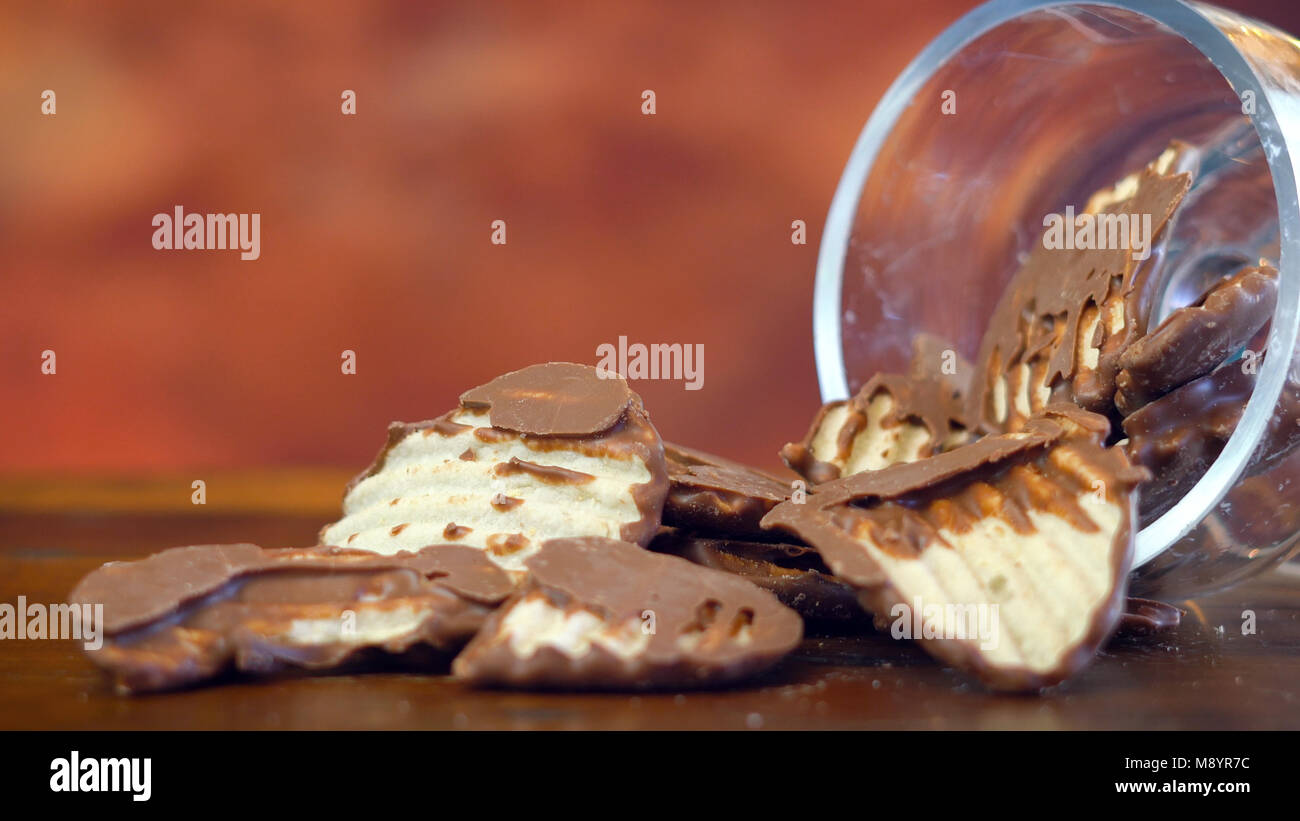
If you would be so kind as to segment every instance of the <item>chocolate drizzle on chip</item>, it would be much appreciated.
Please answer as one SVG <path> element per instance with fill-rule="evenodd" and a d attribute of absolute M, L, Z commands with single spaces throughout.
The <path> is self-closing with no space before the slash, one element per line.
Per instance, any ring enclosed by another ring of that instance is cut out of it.
<path fill-rule="evenodd" d="M 1185 144 L 1175 143 L 1151 165 L 1108 190 L 1093 195 L 1083 217 L 1108 218 L 1142 231 L 1149 220 L 1148 259 L 1138 259 L 1136 238 L 1092 248 L 1049 247 L 1041 238 L 1029 251 L 1028 257 L 1003 293 L 983 338 L 972 388 L 972 414 L 984 432 L 1015 430 L 1051 402 L 1068 401 L 1095 412 L 1110 413 L 1121 355 L 1131 342 L 1144 334 L 1156 283 L 1154 246 L 1168 234 L 1167 226 L 1191 183 L 1195 153 Z"/>

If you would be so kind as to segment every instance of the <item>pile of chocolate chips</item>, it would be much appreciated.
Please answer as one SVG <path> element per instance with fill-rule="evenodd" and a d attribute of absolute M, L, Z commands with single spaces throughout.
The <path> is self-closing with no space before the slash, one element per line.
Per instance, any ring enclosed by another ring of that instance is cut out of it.
<path fill-rule="evenodd" d="M 800 478 L 790 481 L 710 454 L 665 442 L 625 379 L 581 365 L 551 362 L 510 373 L 463 394 L 458 407 L 434 420 L 393 426 L 374 463 L 346 487 L 340 519 L 322 528 L 318 546 L 291 550 L 225 544 L 176 548 L 138 562 L 106 564 L 81 582 L 69 600 L 104 604 L 106 643 L 91 655 L 126 693 L 198 684 L 226 671 L 345 670 L 384 653 L 440 665 L 470 685 L 546 689 L 673 689 L 734 683 L 762 674 L 798 646 L 806 631 L 890 631 L 999 690 L 1033 690 L 1060 682 L 1084 666 L 1119 628 L 1151 633 L 1177 624 L 1179 612 L 1166 604 L 1125 598 L 1134 537 L 1142 522 L 1167 509 L 1218 454 L 1250 394 L 1254 372 L 1232 359 L 1264 333 L 1276 299 L 1277 273 L 1266 261 L 1234 271 L 1156 327 L 1148 327 L 1156 265 L 1126 249 L 1057 249 L 1038 244 L 1003 293 L 974 364 L 958 361 L 952 344 L 921 334 L 908 373 L 875 375 L 853 398 L 822 407 L 802 441 L 782 447 L 781 457 Z M 1194 153 L 1175 143 L 1151 164 L 1091 197 L 1088 215 L 1150 216 L 1154 243 L 1168 236 L 1194 172 Z M 1277 421 L 1277 450 L 1294 447 L 1297 416 Z"/>

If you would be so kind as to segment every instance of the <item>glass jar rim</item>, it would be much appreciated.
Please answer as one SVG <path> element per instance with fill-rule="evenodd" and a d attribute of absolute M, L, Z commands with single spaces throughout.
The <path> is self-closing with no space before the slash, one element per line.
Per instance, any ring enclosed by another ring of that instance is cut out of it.
<path fill-rule="evenodd" d="M 1300 158 L 1300 103 L 1283 95 L 1259 73 L 1207 15 L 1214 8 L 1182 0 L 991 0 L 969 12 L 929 43 L 894 81 L 879 102 L 857 140 L 833 196 L 819 246 L 814 293 L 814 352 L 823 403 L 847 397 L 849 393 L 842 341 L 842 273 L 859 201 L 876 156 L 906 107 L 941 66 L 982 35 L 1020 16 L 1056 8 L 1101 7 L 1136 13 L 1159 24 L 1197 49 L 1219 72 L 1235 91 L 1255 90 L 1255 109 L 1247 112 L 1263 146 L 1275 189 L 1280 232 L 1279 295 L 1269 334 L 1268 350 L 1285 353 L 1264 358 L 1248 403 L 1225 447 L 1198 482 L 1169 510 L 1138 532 L 1132 568 L 1141 567 L 1184 537 L 1216 507 L 1238 480 L 1265 436 L 1269 420 L 1282 393 L 1300 329 L 1300 213 L 1293 162 Z"/>

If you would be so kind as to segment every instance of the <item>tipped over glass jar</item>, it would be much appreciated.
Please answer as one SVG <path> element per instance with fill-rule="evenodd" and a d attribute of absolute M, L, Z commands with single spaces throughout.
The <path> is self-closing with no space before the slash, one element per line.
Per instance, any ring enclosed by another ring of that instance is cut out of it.
<path fill-rule="evenodd" d="M 827 402 L 851 395 L 875 373 L 904 368 L 918 334 L 950 339 L 958 356 L 975 361 L 1001 295 L 1055 215 L 1084 213 L 1089 197 L 1156 158 L 1171 142 L 1187 143 L 1195 157 L 1194 177 L 1177 215 L 1143 263 L 1153 284 L 1142 322 L 1151 331 L 1178 309 L 1197 305 L 1209 288 L 1250 265 L 1276 268 L 1276 303 L 1261 331 L 1218 366 L 1250 377 L 1204 384 L 1184 394 L 1180 413 L 1212 437 L 1175 456 L 1177 475 L 1156 476 L 1162 493 L 1147 494 L 1134 554 L 1132 590 L 1137 595 L 1176 599 L 1225 587 L 1281 562 L 1300 550 L 1300 221 L 1295 162 L 1300 155 L 1300 42 L 1278 30 L 1216 7 L 1174 0 L 1083 3 L 1030 0 L 994 0 L 971 11 L 926 47 L 895 81 L 870 117 L 852 153 L 833 199 L 820 246 L 814 302 L 814 341 L 822 399 Z M 1124 413 L 1115 412 L 1113 441 L 1125 447 Z"/>

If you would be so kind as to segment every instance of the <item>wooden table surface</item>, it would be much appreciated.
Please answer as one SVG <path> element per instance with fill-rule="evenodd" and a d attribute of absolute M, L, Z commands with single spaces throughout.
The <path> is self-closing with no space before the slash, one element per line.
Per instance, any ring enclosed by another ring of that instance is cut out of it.
<path fill-rule="evenodd" d="M 628 695 L 537 694 L 470 690 L 438 673 L 391 670 L 335 677 L 321 676 L 259 680 L 243 678 L 185 692 L 139 697 L 116 696 L 76 641 L 8 640 L 0 642 L 0 729 L 805 729 L 1300 729 L 1300 569 L 1294 562 L 1232 590 L 1182 605 L 1188 611 L 1179 630 L 1158 638 L 1116 638 L 1083 674 L 1037 697 L 993 694 L 935 662 L 915 646 L 880 635 L 809 637 L 795 655 L 765 679 L 744 688 L 724 691 Z M 80 577 L 104 561 L 131 558 L 178 544 L 250 541 L 269 546 L 308 545 L 327 515 L 314 509 L 330 502 L 288 499 L 279 503 L 288 512 L 276 512 L 262 481 L 244 489 L 241 503 L 213 508 L 190 506 L 186 481 L 183 504 L 156 504 L 156 491 L 127 493 L 77 485 L 78 508 L 68 510 L 66 489 L 0 482 L 0 602 L 59 602 Z M 1255 611 L 1257 633 L 1242 635 L 1242 611 Z M 338 488 L 332 476 L 319 482 L 319 487 Z"/>

